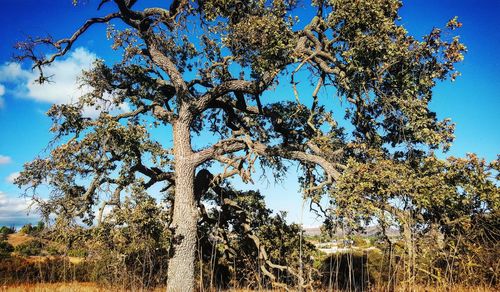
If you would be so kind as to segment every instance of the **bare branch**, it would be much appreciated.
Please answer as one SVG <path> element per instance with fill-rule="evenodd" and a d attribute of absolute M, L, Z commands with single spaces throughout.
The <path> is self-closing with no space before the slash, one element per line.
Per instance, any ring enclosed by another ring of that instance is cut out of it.
<path fill-rule="evenodd" d="M 77 30 L 73 34 L 71 37 L 62 39 L 54 42 L 50 39 L 43 39 L 35 40 L 34 44 L 48 44 L 53 46 L 58 51 L 46 59 L 40 59 L 34 55 L 33 50 L 32 52 L 23 52 L 31 55 L 21 56 L 18 58 L 29 58 L 34 60 L 33 68 L 38 68 L 42 76 L 42 66 L 52 63 L 55 59 L 64 55 L 69 51 L 76 40 L 82 35 L 93 25 L 99 23 L 104 23 L 108 22 L 113 19 L 121 17 L 119 13 L 112 13 L 102 17 L 90 18 Z"/>

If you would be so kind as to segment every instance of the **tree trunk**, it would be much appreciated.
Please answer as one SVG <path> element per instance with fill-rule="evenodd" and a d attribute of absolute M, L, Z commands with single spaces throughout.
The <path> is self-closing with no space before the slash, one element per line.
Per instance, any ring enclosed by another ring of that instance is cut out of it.
<path fill-rule="evenodd" d="M 194 291 L 195 277 L 195 271 L 194 267 L 197 236 L 197 230 L 198 212 L 196 202 L 194 195 L 194 177 L 195 165 L 189 160 L 192 155 L 190 137 L 189 124 L 174 124 L 173 130 L 174 142 L 175 168 L 175 196 L 173 210 L 173 216 L 171 226 L 173 233 L 171 255 L 168 267 L 167 291 L 171 292 L 186 291 Z"/>
<path fill-rule="evenodd" d="M 415 255 L 414 246 L 412 232 L 410 222 L 409 224 L 410 219 L 409 216 L 404 220 L 408 220 L 403 223 L 403 235 L 406 247 L 407 255 L 407 261 L 405 264 L 405 279 L 406 280 L 411 290 L 412 286 L 413 288 L 414 280 Z"/>

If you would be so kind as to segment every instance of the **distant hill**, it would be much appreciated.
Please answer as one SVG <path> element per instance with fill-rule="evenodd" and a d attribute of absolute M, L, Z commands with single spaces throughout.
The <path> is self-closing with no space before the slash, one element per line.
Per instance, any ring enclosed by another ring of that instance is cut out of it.
<path fill-rule="evenodd" d="M 364 232 L 356 232 L 353 234 L 357 235 L 360 235 L 364 237 L 368 237 L 377 235 L 377 234 L 381 233 L 381 229 L 379 225 L 375 226 L 370 226 L 366 228 Z M 320 227 L 313 227 L 309 228 L 304 228 L 304 234 L 307 236 L 314 236 L 321 235 L 321 231 Z M 392 227 L 387 230 L 388 237 L 395 237 L 400 235 L 400 233 L 398 229 Z M 335 231 L 335 236 L 340 237 L 345 236 L 347 233 L 343 230 L 339 228 L 338 228 L 336 232 Z"/>
<path fill-rule="evenodd" d="M 321 235 L 321 231 L 320 227 L 312 227 L 308 228 L 304 228 L 304 235 L 309 236 L 314 236 Z"/>

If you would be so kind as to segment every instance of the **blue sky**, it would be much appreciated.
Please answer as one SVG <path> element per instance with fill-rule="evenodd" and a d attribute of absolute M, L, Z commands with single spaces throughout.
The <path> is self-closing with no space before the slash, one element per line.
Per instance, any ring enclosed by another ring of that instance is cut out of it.
<path fill-rule="evenodd" d="M 9 182 L 22 169 L 22 165 L 42 153 L 51 137 L 48 131 L 51 123 L 44 113 L 52 103 L 67 102 L 79 96 L 73 82 L 81 69 L 88 68 L 92 60 L 99 56 L 109 62 L 118 59 L 109 48 L 109 42 L 105 40 L 104 26 L 93 28 L 75 45 L 71 54 L 57 62 L 52 69 L 55 83 L 41 88 L 32 83 L 34 75 L 26 64 L 18 65 L 11 63 L 14 43 L 24 39 L 28 35 L 51 35 L 55 38 L 66 37 L 89 16 L 104 15 L 106 8 L 96 14 L 95 8 L 98 1 L 87 0 L 89 4 L 74 8 L 70 0 L 3 0 L 0 16 L 0 225 L 20 224 L 36 220 L 34 215 L 26 216 L 27 201 L 19 198 L 20 191 Z M 469 152 L 474 152 L 488 160 L 493 160 L 500 151 L 500 89 L 500 33 L 497 17 L 500 12 L 500 1 L 490 0 L 467 1 L 463 0 L 407 0 L 400 12 L 401 22 L 412 35 L 419 37 L 428 32 L 435 26 L 442 26 L 455 15 L 464 24 L 458 33 L 468 49 L 464 62 L 458 66 L 462 74 L 455 82 L 441 83 L 436 87 L 432 106 L 440 118 L 450 117 L 456 124 L 456 139 L 452 148 L 446 155 L 462 156 Z M 296 181 L 295 168 L 290 168 L 289 178 L 281 184 L 276 184 L 272 181 L 257 181 L 255 185 L 246 186 L 236 183 L 240 188 L 259 188 L 266 197 L 269 208 L 289 211 L 289 220 L 299 222 L 301 217 L 301 199 Z M 304 212 L 304 222 L 305 226 L 317 226 L 321 223 L 312 214 Z"/>

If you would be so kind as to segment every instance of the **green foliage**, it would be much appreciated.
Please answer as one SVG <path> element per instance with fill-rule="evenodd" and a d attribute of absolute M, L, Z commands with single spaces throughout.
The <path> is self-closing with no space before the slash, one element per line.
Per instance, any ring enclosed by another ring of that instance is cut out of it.
<path fill-rule="evenodd" d="M 292 32 L 290 28 L 292 24 L 283 19 L 272 14 L 265 15 L 251 15 L 242 19 L 229 27 L 229 35 L 224 42 L 230 49 L 243 66 L 250 64 L 253 70 L 260 75 L 267 71 L 279 69 L 279 67 L 288 62 L 291 57 L 295 43 Z"/>
<path fill-rule="evenodd" d="M 30 234 L 33 228 L 31 224 L 27 224 L 23 225 L 19 231 L 19 233 L 26 234 Z"/>
<path fill-rule="evenodd" d="M 13 227 L 1 226 L 0 229 L 0 233 L 2 234 L 6 234 L 6 235 L 10 234 L 15 233 L 15 229 Z"/>
<path fill-rule="evenodd" d="M 13 227 L 9 227 L 4 226 L 0 227 L 0 241 L 7 240 L 9 234 L 11 234 L 15 232 L 15 229 Z"/>
<path fill-rule="evenodd" d="M 110 213 L 100 226 L 87 230 L 88 237 L 85 241 L 85 248 L 77 249 L 81 256 L 85 255 L 88 263 L 92 268 L 92 278 L 96 281 L 108 284 L 120 283 L 125 287 L 133 288 L 144 287 L 154 287 L 164 284 L 167 269 L 168 253 L 171 238 L 167 226 L 168 220 L 166 211 L 151 197 L 144 193 L 138 192 L 125 202 L 121 208 Z"/>
<path fill-rule="evenodd" d="M 35 187 L 49 181 L 52 191 L 51 200 L 41 208 L 45 216 L 56 213 L 67 220 L 78 217 L 91 226 L 95 216 L 93 206 L 104 199 L 96 194 L 98 187 L 121 190 L 137 182 L 145 175 L 145 187 L 173 178 L 174 150 L 152 139 L 149 132 L 175 123 L 183 103 L 186 109 L 188 130 L 197 133 L 207 130 L 219 139 L 234 143 L 243 141 L 230 139 L 245 133 L 251 141 L 240 147 L 250 149 L 249 156 L 258 156 L 262 166 L 274 170 L 273 175 L 278 176 L 286 171 L 282 160 L 289 159 L 302 163 L 300 178 L 305 194 L 317 203 L 334 177 L 346 167 L 347 160 L 372 148 L 382 152 L 390 152 L 392 147 L 406 147 L 408 151 L 424 151 L 441 147 L 445 150 L 453 140 L 453 124 L 448 120 L 439 120 L 429 107 L 435 82 L 456 76 L 455 63 L 462 60 L 465 49 L 457 37 L 450 37 L 452 31 L 461 26 L 456 17 L 442 29 L 434 29 L 420 41 L 411 36 L 398 22 L 401 3 L 395 0 L 357 1 L 347 0 L 311 1 L 315 17 L 300 24 L 294 16 L 300 14 L 301 5 L 296 5 L 296 1 L 272 1 L 208 0 L 204 1 L 173 1 L 172 7 L 138 10 L 126 27 L 110 24 L 107 33 L 117 51 L 123 53 L 123 59 L 113 65 L 99 59 L 81 78 L 82 86 L 93 88 L 74 104 L 55 105 L 47 112 L 53 121 L 52 131 L 58 140 L 47 159 L 41 158 L 27 164 L 17 181 L 17 185 Z M 346 116 L 336 116 L 328 109 L 331 96 L 318 97 L 319 89 L 333 87 L 349 109 Z M 36 45 L 51 45 L 51 39 L 18 46 L 26 51 L 19 59 L 37 60 Z M 317 85 L 312 103 L 300 101 L 299 82 Z M 260 98 L 272 94 L 274 85 L 288 81 L 293 85 L 290 92 L 280 92 L 276 98 Z M 101 113 L 95 120 L 81 115 L 85 107 L 97 108 Z M 249 172 L 239 171 L 241 175 L 252 171 L 255 158 L 241 157 Z M 126 104 L 132 109 L 128 115 L 122 115 L 112 110 Z M 353 125 L 347 131 L 337 126 L 342 118 Z M 182 80 L 185 71 L 196 71 L 194 80 Z M 311 175 L 313 165 L 323 167 L 324 174 Z M 120 0 L 123 8 L 137 3 Z M 102 5 L 118 8 L 111 2 L 103 1 Z M 62 42 L 50 48 L 61 49 Z M 47 64 L 50 60 L 39 60 L 39 64 Z M 208 160 L 224 163 L 212 156 Z M 295 96 L 295 100 L 290 102 L 287 96 Z M 354 143 L 357 149 L 349 148 Z"/>
<path fill-rule="evenodd" d="M 66 259 L 57 257 L 55 258 L 48 258 L 43 261 L 35 261 L 22 257 L 12 256 L 11 258 L 0 260 L 0 280 L 3 285 L 11 285 L 33 283 L 47 283 L 78 282 L 88 282 L 89 280 L 87 267 L 83 264 L 73 264 Z"/>
<path fill-rule="evenodd" d="M 15 247 L 14 250 L 17 253 L 23 256 L 37 256 L 42 254 L 42 251 L 44 247 L 44 245 L 41 241 L 34 239 L 36 240 L 31 240 L 20 244 Z"/>
<path fill-rule="evenodd" d="M 298 276 L 301 264 L 304 270 L 304 282 L 311 281 L 314 273 L 313 260 L 314 246 L 301 237 L 302 228 L 295 224 L 288 224 L 285 219 L 286 214 L 282 213 L 273 215 L 271 210 L 266 208 L 263 196 L 257 191 L 240 192 L 228 188 L 223 191 L 226 203 L 219 208 L 209 209 L 208 219 L 200 227 L 200 234 L 202 255 L 206 266 L 204 282 L 207 286 L 213 283 L 219 287 L 268 287 L 280 283 L 293 287 L 300 281 Z M 262 268 L 273 274 L 275 279 L 271 281 L 261 278 Z M 213 204 L 218 202 L 218 198 L 211 198 Z"/>
<path fill-rule="evenodd" d="M 366 248 L 370 246 L 370 240 L 361 236 L 354 236 L 352 237 L 353 245 L 356 247 L 362 248 Z"/>
<path fill-rule="evenodd" d="M 239 192 L 227 187 L 223 192 L 225 199 L 234 200 L 234 205 L 219 201 L 220 198 L 209 192 L 203 197 L 203 201 L 214 208 L 207 208 L 207 217 L 199 223 L 199 245 L 198 249 L 200 260 L 197 264 L 202 273 L 198 275 L 206 286 L 224 287 L 239 286 L 257 287 L 262 286 L 271 287 L 271 282 L 259 276 L 262 252 L 265 252 L 269 261 L 276 265 L 288 267 L 297 272 L 299 269 L 301 256 L 305 275 L 310 272 L 312 277 L 316 275 L 313 265 L 316 249 L 304 239 L 300 239 L 301 229 L 299 225 L 286 223 L 285 214 L 273 215 L 271 210 L 266 208 L 263 196 L 254 191 Z M 109 285 L 120 284 L 123 288 L 138 289 L 145 286 L 151 288 L 164 285 L 167 269 L 168 256 L 172 238 L 168 228 L 169 218 L 168 199 L 166 205 L 159 204 L 151 197 L 144 193 L 138 191 L 118 209 L 113 210 L 99 226 L 87 229 L 76 226 L 69 228 L 55 226 L 49 230 L 48 236 L 67 246 L 65 255 L 85 258 L 84 263 L 86 274 L 90 280 Z M 297 276 L 277 268 L 264 265 L 275 276 L 277 281 L 293 286 L 297 285 Z M 258 243 L 252 240 L 258 237 Z"/>
<path fill-rule="evenodd" d="M 49 245 L 44 248 L 47 254 L 51 256 L 61 256 L 62 254 L 61 250 L 57 246 L 51 245 Z"/>
<path fill-rule="evenodd" d="M 77 257 L 84 258 L 88 255 L 88 251 L 84 250 L 86 249 L 71 249 L 66 252 L 66 255 L 72 257 Z"/>
<path fill-rule="evenodd" d="M 376 285 L 380 275 L 383 264 L 383 256 L 379 251 L 373 250 L 368 251 L 357 251 L 338 253 L 323 257 L 319 270 L 321 275 L 320 280 L 323 287 L 329 287 L 336 290 L 344 291 L 351 290 L 362 291 L 369 290 L 369 287 Z"/>
<path fill-rule="evenodd" d="M 28 235 L 39 235 L 45 228 L 45 223 L 41 221 L 39 221 L 36 226 L 32 226 L 32 224 L 30 223 L 23 225 L 19 231 L 19 233 L 25 234 Z"/>
<path fill-rule="evenodd" d="M 407 269 L 407 274 L 397 276 L 416 281 L 441 283 L 459 281 L 472 285 L 497 282 L 496 270 L 482 269 L 486 265 L 492 267 L 498 258 L 493 251 L 498 248 L 498 242 L 500 238 L 499 215 L 500 188 L 497 180 L 495 166 L 497 162 L 487 163 L 471 153 L 465 158 L 450 157 L 444 161 L 432 156 L 415 157 L 403 160 L 373 152 L 371 156 L 364 156 L 358 160 L 350 159 L 348 168 L 332 191 L 332 200 L 335 206 L 332 210 L 330 223 L 338 223 L 345 224 L 354 230 L 361 229 L 375 217 L 381 226 L 396 225 L 400 227 L 402 239 L 389 245 L 381 244 L 380 249 L 395 253 L 405 260 L 393 264 Z"/>
<path fill-rule="evenodd" d="M 14 247 L 6 241 L 0 240 L 0 259 L 2 259 L 10 257 L 10 254 L 14 251 Z"/>

